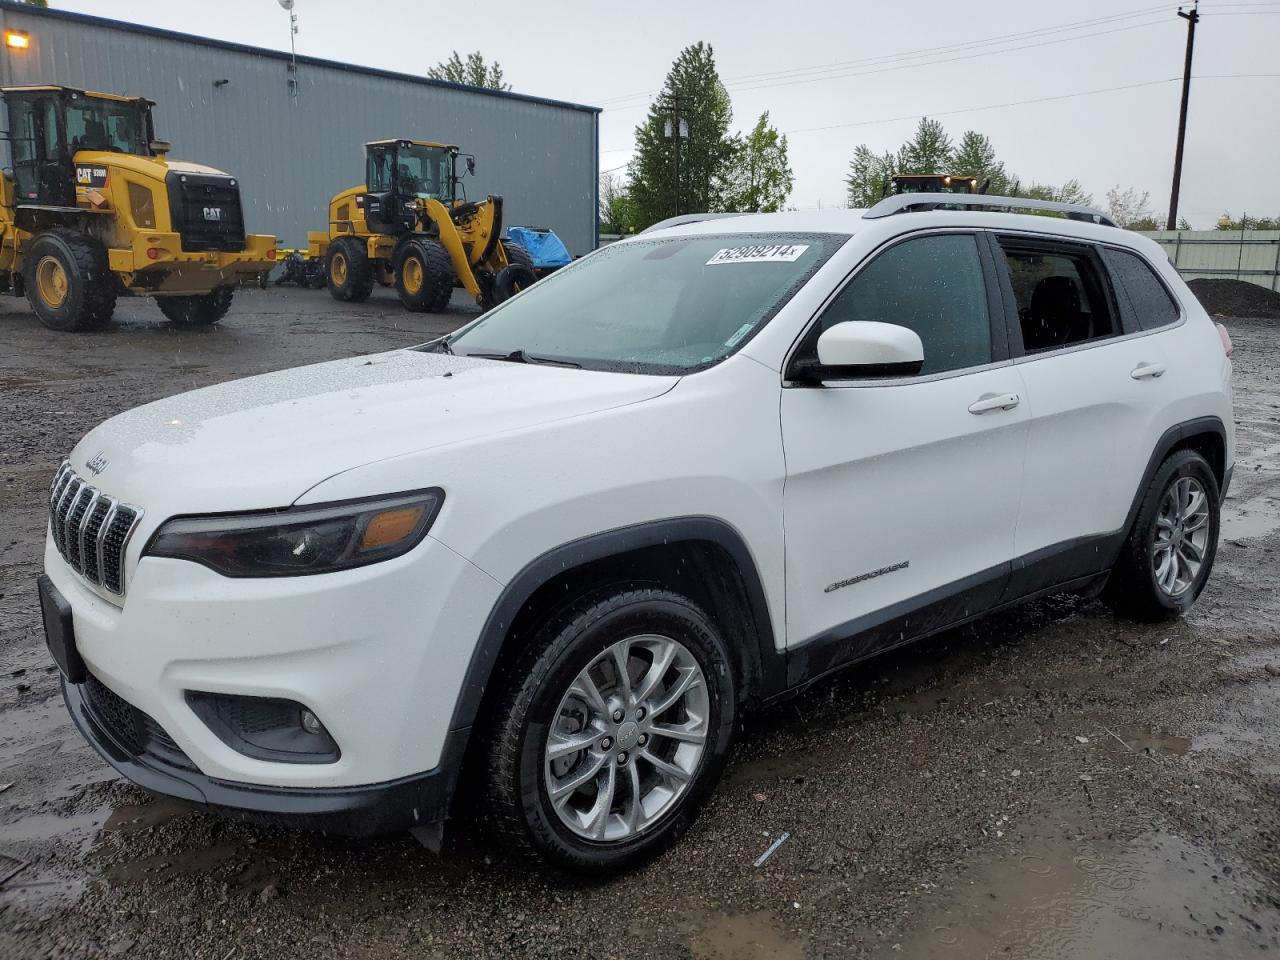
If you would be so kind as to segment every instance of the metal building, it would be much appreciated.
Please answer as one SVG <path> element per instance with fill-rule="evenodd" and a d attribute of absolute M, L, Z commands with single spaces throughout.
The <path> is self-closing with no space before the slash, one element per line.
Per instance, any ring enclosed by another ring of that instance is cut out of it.
<path fill-rule="evenodd" d="M 55 83 L 105 92 L 145 96 L 155 101 L 156 136 L 173 143 L 172 157 L 200 162 L 226 171 L 240 179 L 247 230 L 279 235 L 282 246 L 305 246 L 307 230 L 325 230 L 329 197 L 364 180 L 364 141 L 404 135 L 453 143 L 477 157 L 476 173 L 462 182 L 471 199 L 503 195 L 505 224 L 552 227 L 575 256 L 592 250 L 597 240 L 598 108 L 512 93 L 481 89 L 299 55 L 294 71 L 290 54 L 0 0 L 0 30 L 25 32 L 30 43 L 24 48 L 0 47 L 0 85 Z"/>

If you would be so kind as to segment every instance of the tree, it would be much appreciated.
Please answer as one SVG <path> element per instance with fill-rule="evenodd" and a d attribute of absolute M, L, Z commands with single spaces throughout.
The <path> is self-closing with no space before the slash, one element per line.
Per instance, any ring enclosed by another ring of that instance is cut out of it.
<path fill-rule="evenodd" d="M 1259 230 L 1280 230 L 1280 216 L 1272 218 L 1262 217 L 1251 217 L 1246 214 L 1237 220 L 1229 212 L 1225 212 L 1216 224 L 1216 229 L 1224 231 Z"/>
<path fill-rule="evenodd" d="M 47 9 L 49 5 L 47 0 L 23 0 L 21 1 L 27 5 Z"/>
<path fill-rule="evenodd" d="M 1033 182 L 1024 188 L 1016 178 L 1010 185 L 1010 196 L 1082 205 L 1089 205 L 1093 203 L 1093 198 L 1074 177 L 1059 187 Z"/>
<path fill-rule="evenodd" d="M 1161 228 L 1149 207 L 1149 192 L 1144 191 L 1140 195 L 1135 188 L 1129 188 L 1122 191 L 1118 185 L 1106 193 L 1108 212 L 1114 222 L 1124 228 L 1134 230 L 1156 230 Z"/>
<path fill-rule="evenodd" d="M 673 106 L 677 104 L 688 138 L 680 140 L 678 199 L 680 212 L 716 211 L 721 205 L 720 193 L 727 161 L 734 151 L 728 133 L 732 112 L 729 96 L 717 73 L 712 46 L 699 42 L 682 50 L 670 69 L 659 97 L 651 104 L 647 117 L 636 129 L 636 152 L 630 164 L 628 193 L 635 205 L 638 230 L 676 214 L 675 147 L 680 132 L 672 128 Z"/>
<path fill-rule="evenodd" d="M 940 122 L 926 117 L 921 119 L 913 138 L 901 147 L 897 156 L 898 166 L 897 173 L 916 174 L 927 174 L 948 172 L 953 153 L 953 143 Z"/>
<path fill-rule="evenodd" d="M 849 165 L 849 175 L 846 179 L 848 204 L 852 208 L 870 207 L 890 193 L 892 175 L 895 171 L 896 160 L 894 153 L 875 154 L 867 145 L 863 144 L 855 148 L 854 155 Z"/>
<path fill-rule="evenodd" d="M 427 76 L 433 79 L 499 90 L 511 90 L 510 84 L 505 83 L 502 69 L 496 61 L 488 65 L 479 51 L 468 54 L 464 62 L 455 49 L 448 60 L 440 62 L 437 66 L 429 68 Z"/>
<path fill-rule="evenodd" d="M 775 212 L 782 209 L 792 188 L 794 176 L 789 164 L 787 139 L 768 123 L 769 115 L 766 110 L 760 117 L 752 131 L 743 137 L 734 138 L 721 186 L 721 209 L 726 212 Z"/>
<path fill-rule="evenodd" d="M 995 195 L 1004 195 L 1010 184 L 1010 178 L 1005 169 L 1004 164 L 996 159 L 995 149 L 988 137 L 970 129 L 963 134 L 958 146 L 950 159 L 950 170 L 957 174 L 978 179 L 980 187 L 983 183 L 989 184 L 986 192 Z"/>
<path fill-rule="evenodd" d="M 628 193 L 623 178 L 613 173 L 604 173 L 600 179 L 600 228 L 603 233 L 628 234 L 635 231 L 636 217 L 635 205 Z"/>

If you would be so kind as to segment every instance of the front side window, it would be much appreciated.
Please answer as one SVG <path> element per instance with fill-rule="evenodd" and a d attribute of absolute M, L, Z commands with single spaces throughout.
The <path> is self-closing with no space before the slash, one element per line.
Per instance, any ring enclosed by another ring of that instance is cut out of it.
<path fill-rule="evenodd" d="M 66 115 L 67 138 L 72 152 L 94 150 L 140 155 L 148 154 L 143 110 L 136 103 L 78 98 L 67 102 Z"/>
<path fill-rule="evenodd" d="M 633 240 L 606 247 L 539 282 L 446 340 L 448 348 L 459 354 L 567 362 L 587 368 L 670 375 L 692 372 L 715 364 L 750 340 L 848 237 L 830 234 L 734 234 Z"/>
<path fill-rule="evenodd" d="M 1166 287 L 1149 264 L 1139 254 L 1110 247 L 1102 247 L 1102 255 L 1111 276 L 1121 310 L 1131 330 L 1148 330 L 1174 323 L 1180 317 L 1180 309 Z"/>
<path fill-rule="evenodd" d="M 370 192 L 381 193 L 394 189 L 403 196 L 447 200 L 450 196 L 451 158 L 449 152 L 442 148 L 412 145 L 407 147 L 377 149 L 370 152 L 367 187 Z"/>
<path fill-rule="evenodd" d="M 968 234 L 943 234 L 907 240 L 886 250 L 861 269 L 823 313 L 817 333 L 844 321 L 876 321 L 904 326 L 914 331 L 923 343 L 924 361 L 921 374 L 931 374 L 986 364 L 992 361 L 991 326 L 984 277 L 976 238 Z"/>
<path fill-rule="evenodd" d="M 1008 267 L 1025 352 L 1029 354 L 1061 348 L 1117 335 L 1120 331 L 1111 309 L 1097 261 L 1089 248 L 1049 244 L 1020 243 L 1017 239 L 1002 239 L 1001 244 Z"/>

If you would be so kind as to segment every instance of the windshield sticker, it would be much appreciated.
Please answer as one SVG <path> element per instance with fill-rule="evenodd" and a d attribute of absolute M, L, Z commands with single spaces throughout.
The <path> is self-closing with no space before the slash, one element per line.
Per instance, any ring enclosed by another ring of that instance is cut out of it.
<path fill-rule="evenodd" d="M 740 340 L 756 325 L 752 322 L 747 322 L 737 329 L 728 339 L 725 344 L 726 348 L 730 349 L 737 345 Z"/>
<path fill-rule="evenodd" d="M 810 247 L 806 244 L 774 244 L 772 245 L 754 245 L 719 249 L 705 265 L 737 263 L 794 262 Z"/>

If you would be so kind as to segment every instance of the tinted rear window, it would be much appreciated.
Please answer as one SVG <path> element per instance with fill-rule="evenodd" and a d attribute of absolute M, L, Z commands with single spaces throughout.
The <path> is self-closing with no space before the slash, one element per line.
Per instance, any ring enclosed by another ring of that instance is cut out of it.
<path fill-rule="evenodd" d="M 1149 330 L 1173 323 L 1180 317 L 1180 308 L 1154 270 L 1143 257 L 1128 251 L 1104 246 L 1103 256 L 1112 278 L 1127 328 L 1131 330 Z"/>

